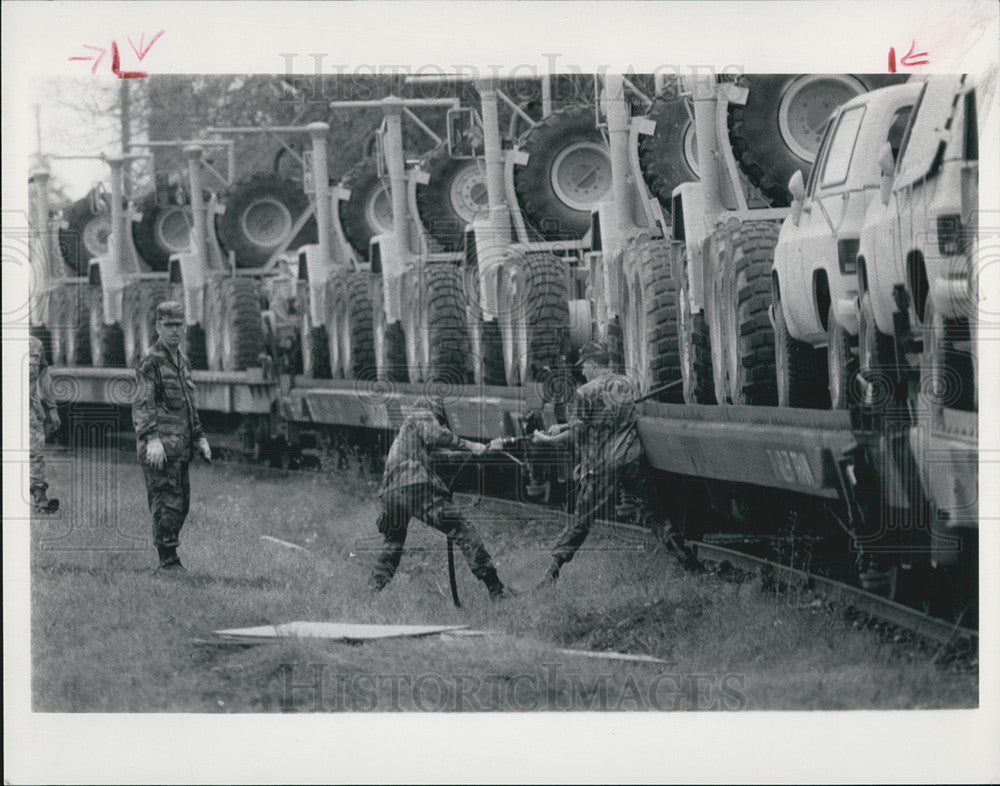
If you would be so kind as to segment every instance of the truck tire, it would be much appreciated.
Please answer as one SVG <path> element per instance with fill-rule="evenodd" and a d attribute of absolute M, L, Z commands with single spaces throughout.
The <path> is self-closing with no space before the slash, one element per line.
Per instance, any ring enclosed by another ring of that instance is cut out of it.
<path fill-rule="evenodd" d="M 247 278 L 238 277 L 223 279 L 221 290 L 223 307 L 222 342 L 222 371 L 241 371 L 260 365 L 260 356 L 264 349 L 264 334 L 261 317 L 261 308 L 257 281 Z"/>
<path fill-rule="evenodd" d="M 651 192 L 669 214 L 673 190 L 679 184 L 699 180 L 695 131 L 690 98 L 680 96 L 680 79 L 674 76 L 655 97 L 645 116 L 656 122 L 655 132 L 650 135 L 643 135 L 639 144 L 640 165 L 644 179 Z"/>
<path fill-rule="evenodd" d="M 866 293 L 861 297 L 859 315 L 859 372 L 862 378 L 863 402 L 866 406 L 882 406 L 889 403 L 894 397 L 895 361 L 894 338 L 880 332 L 875 321 L 870 293 Z"/>
<path fill-rule="evenodd" d="M 828 312 L 827 370 L 830 409 L 848 409 L 852 403 L 861 402 L 858 375 L 859 363 L 854 339 L 837 320 L 835 310 L 831 304 Z M 780 402 L 780 377 L 779 379 L 779 404 Z"/>
<path fill-rule="evenodd" d="M 774 351 L 776 374 L 778 406 L 799 408 L 824 409 L 829 407 L 824 352 L 794 338 L 789 334 L 783 310 L 782 301 L 780 297 L 773 303 L 774 323 Z"/>
<path fill-rule="evenodd" d="M 125 361 L 124 338 L 120 324 L 106 325 L 103 318 L 103 295 L 100 286 L 92 286 L 89 293 L 88 310 L 89 345 L 91 350 L 91 363 L 93 367 L 125 367 Z"/>
<path fill-rule="evenodd" d="M 682 392 L 684 403 L 691 404 L 715 404 L 710 339 L 704 312 L 693 314 L 690 303 L 689 263 L 686 246 L 681 245 L 674 250 L 683 260 L 681 278 L 678 289 L 677 323 L 679 358 L 682 383 Z"/>
<path fill-rule="evenodd" d="M 668 241 L 644 239 L 630 245 L 623 253 L 624 281 L 624 299 L 621 317 L 623 325 L 624 343 L 625 373 L 636 381 L 642 395 L 681 378 L 680 353 L 677 337 L 677 292 L 670 265 Z M 657 395 L 656 400 L 680 402 L 683 397 L 683 390 L 675 388 Z"/>
<path fill-rule="evenodd" d="M 429 183 L 416 186 L 416 200 L 420 219 L 427 232 L 440 244 L 443 251 L 451 252 L 463 249 L 465 228 L 479 212 L 488 208 L 485 175 L 478 162 L 472 159 L 454 159 L 449 156 L 447 143 L 438 146 L 424 156 L 421 162 L 421 168 L 430 175 Z"/>
<path fill-rule="evenodd" d="M 498 316 L 504 351 L 505 376 L 508 387 L 542 380 L 548 371 L 564 366 L 568 346 L 569 326 L 569 292 L 564 261 L 552 255 L 542 253 L 523 256 L 512 264 L 506 265 L 500 275 L 500 312 Z"/>
<path fill-rule="evenodd" d="M 583 237 L 590 228 L 591 211 L 609 193 L 611 186 L 611 171 L 609 150 L 600 131 L 596 128 L 593 107 L 585 105 L 576 105 L 555 111 L 524 134 L 522 149 L 530 155 L 529 163 L 515 170 L 515 192 L 529 224 L 547 241 L 575 239 Z"/>
<path fill-rule="evenodd" d="M 140 281 L 128 285 L 125 290 L 123 305 L 123 322 L 122 326 L 126 365 L 131 368 L 135 366 L 157 339 L 156 324 L 156 308 L 158 304 L 169 299 L 168 286 L 166 282 L 154 281 Z"/>
<path fill-rule="evenodd" d="M 750 181 L 777 207 L 789 206 L 791 198 L 786 185 L 795 170 L 808 170 L 814 161 L 826 121 L 833 110 L 853 97 L 871 89 L 861 77 L 844 74 L 759 74 L 742 77 L 741 83 L 750 90 L 745 105 L 730 104 L 728 108 L 729 140 L 738 165 Z"/>
<path fill-rule="evenodd" d="M 351 195 L 349 199 L 339 202 L 338 210 L 343 232 L 353 248 L 363 257 L 367 257 L 370 239 L 375 236 L 392 230 L 392 208 L 388 182 L 383 182 L 378 176 L 375 158 L 368 158 L 359 163 L 346 173 L 341 183 L 342 188 L 350 190 Z"/>
<path fill-rule="evenodd" d="M 714 302 L 720 332 L 712 335 L 712 352 L 721 354 L 725 376 L 721 390 L 732 404 L 770 406 L 777 404 L 774 347 L 774 331 L 770 322 L 771 290 L 771 271 L 779 227 L 775 221 L 747 221 L 723 230 L 728 235 L 719 255 L 720 267 L 715 278 L 720 285 L 720 297 Z M 717 398 L 720 392 L 720 380 L 716 380 Z M 721 347 L 714 344 L 717 334 L 720 340 Z"/>
<path fill-rule="evenodd" d="M 166 272 L 171 255 L 187 250 L 190 244 L 189 233 L 193 225 L 193 220 L 190 207 L 175 204 L 159 205 L 155 191 L 140 201 L 138 208 L 142 215 L 140 221 L 132 223 L 131 232 L 136 249 L 140 256 L 154 272 Z"/>
<path fill-rule="evenodd" d="M 936 312 L 932 297 L 927 297 L 924 313 L 923 350 L 921 355 L 919 391 L 931 409 L 945 407 L 966 411 L 976 411 L 978 407 L 977 390 L 972 352 L 973 347 L 967 318 L 947 319 Z"/>
<path fill-rule="evenodd" d="M 110 202 L 106 195 L 102 197 L 106 211 L 95 213 L 92 209 L 93 196 L 89 193 L 63 210 L 63 217 L 66 227 L 58 230 L 59 249 L 64 261 L 71 271 L 80 276 L 87 274 L 90 260 L 95 256 L 107 253 L 110 230 Z"/>
<path fill-rule="evenodd" d="M 299 184 L 271 173 L 255 173 L 232 185 L 224 197 L 226 212 L 216 217 L 216 233 L 223 249 L 235 253 L 237 267 L 242 269 L 262 267 L 273 253 L 285 247 L 297 248 L 302 245 L 318 242 L 315 217 L 311 217 L 293 238 L 291 233 L 294 223 L 309 206 L 309 200 Z"/>
<path fill-rule="evenodd" d="M 426 334 L 424 343 L 427 363 L 424 373 L 424 381 L 457 384 L 468 384 L 471 369 L 469 361 L 471 350 L 466 324 L 465 305 L 465 289 L 461 269 L 451 263 L 431 263 L 423 268 L 422 275 L 426 306 L 425 313 Z"/>
<path fill-rule="evenodd" d="M 335 378 L 356 379 L 373 379 L 376 366 L 373 329 L 373 310 L 370 292 L 370 274 L 362 271 L 349 271 L 331 278 L 328 287 L 328 314 L 329 354 L 332 374 Z"/>

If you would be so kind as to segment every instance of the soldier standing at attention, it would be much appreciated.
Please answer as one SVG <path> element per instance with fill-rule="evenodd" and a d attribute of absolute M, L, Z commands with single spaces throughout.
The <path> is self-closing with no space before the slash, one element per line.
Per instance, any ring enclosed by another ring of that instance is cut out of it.
<path fill-rule="evenodd" d="M 381 591 L 391 580 L 400 562 L 410 518 L 417 518 L 450 537 L 461 550 L 473 574 L 485 584 L 493 600 L 511 597 L 514 593 L 500 582 L 496 567 L 472 524 L 449 507 L 451 494 L 434 467 L 431 451 L 436 448 L 462 449 L 479 456 L 488 449 L 486 445 L 461 439 L 447 428 L 445 412 L 441 404 L 426 397 L 416 402 L 413 412 L 405 418 L 387 456 L 383 481 L 379 493 L 384 507 L 376 527 L 385 540 L 369 584 L 373 591 Z M 499 440 L 495 440 L 489 447 L 499 446 Z"/>
<path fill-rule="evenodd" d="M 581 349 L 579 362 L 588 381 L 576 390 L 570 408 L 568 424 L 560 424 L 546 432 L 536 431 L 532 441 L 538 444 L 573 444 L 576 453 L 578 482 L 574 514 L 558 539 L 553 551 L 551 564 L 539 587 L 551 585 L 558 579 L 562 565 L 570 561 L 585 540 L 593 522 L 612 506 L 617 482 L 621 480 L 629 482 L 638 474 L 642 451 L 638 436 L 634 402 L 635 392 L 632 384 L 626 377 L 613 372 L 607 347 L 598 342 L 590 342 Z"/>
<path fill-rule="evenodd" d="M 42 342 L 36 336 L 29 336 L 29 405 L 30 491 L 33 512 L 49 514 L 57 511 L 60 503 L 57 499 L 48 500 L 46 496 L 47 487 L 44 451 L 47 433 L 57 431 L 61 424 L 57 409 L 47 396 L 45 385 L 47 366 Z"/>
<path fill-rule="evenodd" d="M 137 365 L 138 396 L 133 408 L 133 419 L 137 437 L 137 450 L 144 474 L 149 508 L 152 515 L 154 542 L 158 553 L 160 570 L 186 572 L 177 554 L 180 532 L 190 506 L 189 463 L 197 450 L 208 462 L 211 458 L 211 451 L 201 426 L 195 403 L 189 363 L 180 346 L 185 330 L 183 305 L 175 300 L 158 304 L 156 311 L 157 341 Z"/>

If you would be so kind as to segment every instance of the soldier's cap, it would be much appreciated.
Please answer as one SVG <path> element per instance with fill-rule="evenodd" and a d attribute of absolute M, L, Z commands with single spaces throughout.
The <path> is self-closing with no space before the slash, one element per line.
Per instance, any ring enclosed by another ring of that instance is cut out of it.
<path fill-rule="evenodd" d="M 431 396 L 421 396 L 416 401 L 414 405 L 414 410 L 421 410 L 428 411 L 435 415 L 438 419 L 446 419 L 446 412 L 442 402 L 438 398 Z"/>
<path fill-rule="evenodd" d="M 577 365 L 582 366 L 584 362 L 589 361 L 602 366 L 610 364 L 610 355 L 606 345 L 601 342 L 595 341 L 591 341 L 584 345 L 580 350 Z"/>
<path fill-rule="evenodd" d="M 183 321 L 184 317 L 184 308 L 183 304 L 177 301 L 164 301 L 157 305 L 156 310 L 156 320 L 178 320 Z"/>

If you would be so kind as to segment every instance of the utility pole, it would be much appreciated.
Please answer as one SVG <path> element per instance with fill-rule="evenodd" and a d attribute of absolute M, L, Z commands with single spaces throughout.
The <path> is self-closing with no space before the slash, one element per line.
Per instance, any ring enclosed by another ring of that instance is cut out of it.
<path fill-rule="evenodd" d="M 120 122 L 121 150 L 123 155 L 127 154 L 130 150 L 131 140 L 131 110 L 130 79 L 120 79 Z M 126 200 L 130 197 L 130 182 L 131 178 L 127 177 L 124 180 L 124 190 L 123 195 Z"/>

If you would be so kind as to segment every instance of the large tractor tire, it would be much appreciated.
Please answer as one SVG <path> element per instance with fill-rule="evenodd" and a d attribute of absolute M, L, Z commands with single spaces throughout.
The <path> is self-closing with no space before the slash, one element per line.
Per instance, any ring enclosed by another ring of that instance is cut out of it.
<path fill-rule="evenodd" d="M 329 338 L 329 359 L 333 377 L 349 379 L 372 379 L 376 369 L 370 273 L 360 271 L 349 271 L 330 278 L 327 294 L 327 326 Z"/>
<path fill-rule="evenodd" d="M 132 235 L 135 246 L 140 256 L 154 272 L 163 272 L 167 270 L 170 256 L 188 250 L 190 243 L 189 234 L 194 222 L 189 206 L 176 204 L 160 205 L 155 192 L 146 196 L 139 204 L 138 208 L 142 215 L 141 220 L 132 224 Z"/>
<path fill-rule="evenodd" d="M 774 349 L 774 331 L 770 321 L 771 291 L 771 271 L 779 227 L 775 221 L 749 221 L 717 231 L 710 244 L 717 255 L 718 265 L 713 281 L 716 293 L 709 320 L 712 330 L 713 373 L 723 375 L 714 379 L 718 403 L 771 406 L 777 403 Z"/>
<path fill-rule="evenodd" d="M 730 104 L 728 108 L 729 139 L 737 162 L 752 184 L 758 187 L 774 206 L 788 206 L 791 198 L 786 185 L 795 170 L 807 170 L 814 163 L 826 121 L 835 109 L 852 98 L 866 91 L 905 80 L 907 76 L 828 74 L 761 74 L 742 77 L 742 84 L 750 89 L 745 105 Z"/>
<path fill-rule="evenodd" d="M 421 168 L 430 175 L 427 184 L 417 186 L 416 199 L 421 222 L 429 234 L 440 244 L 443 251 L 451 252 L 463 249 L 465 228 L 472 221 L 476 214 L 488 207 L 485 174 L 479 162 L 473 159 L 454 159 L 450 157 L 447 144 L 442 144 L 425 155 L 421 162 Z"/>
<path fill-rule="evenodd" d="M 257 281 L 247 278 L 237 277 L 211 280 L 206 285 L 205 317 L 206 323 L 207 364 L 210 370 L 241 371 L 258 365 L 265 346 Z"/>
<path fill-rule="evenodd" d="M 295 222 L 309 206 L 309 200 L 300 185 L 272 173 L 257 173 L 249 176 L 233 185 L 224 196 L 226 212 L 216 218 L 216 233 L 224 250 L 235 252 L 237 268 L 255 268 L 263 266 L 273 253 L 287 247 L 293 248 L 317 242 L 317 230 L 315 217 L 311 217 L 293 238 L 291 233 Z"/>
<path fill-rule="evenodd" d="M 104 204 L 104 209 L 94 213 L 94 197 L 90 193 L 73 203 L 63 211 L 63 219 L 67 227 L 58 230 L 59 249 L 64 260 L 71 271 L 77 275 L 87 275 L 89 262 L 93 257 L 107 253 L 110 233 L 110 202 L 106 196 L 102 197 Z"/>
<path fill-rule="evenodd" d="M 624 284 L 622 318 L 624 338 L 625 373 L 636 381 L 642 395 L 681 379 L 680 352 L 677 336 L 677 292 L 670 265 L 668 241 L 643 239 L 629 246 L 623 254 Z M 680 402 L 683 398 L 683 392 L 678 386 L 658 395 L 656 400 Z"/>
<path fill-rule="evenodd" d="M 544 379 L 551 370 L 561 368 L 565 363 L 569 332 L 569 290 L 564 261 L 554 256 L 542 253 L 522 256 L 503 266 L 499 274 L 499 302 L 498 315 L 504 355 L 505 376 L 508 387 Z"/>
<path fill-rule="evenodd" d="M 52 361 L 53 365 L 90 365 L 88 310 L 86 300 L 87 288 L 74 284 L 67 284 L 54 291 L 50 310 Z"/>
<path fill-rule="evenodd" d="M 675 250 L 683 259 L 681 280 L 678 289 L 677 325 L 679 357 L 682 385 L 682 395 L 685 404 L 708 404 L 715 403 L 711 352 L 709 331 L 704 312 L 693 314 L 690 303 L 689 260 L 686 246 L 679 246 Z"/>
<path fill-rule="evenodd" d="M 827 387 L 826 360 L 825 351 L 795 339 L 789 333 L 780 295 L 773 304 L 774 322 L 774 351 L 778 406 L 783 407 L 820 409 L 829 407 Z"/>
<path fill-rule="evenodd" d="M 103 296 L 100 287 L 95 286 L 90 288 L 88 305 L 89 317 L 88 321 L 91 362 L 93 367 L 126 367 L 124 336 L 120 323 L 110 325 L 104 324 L 103 313 Z"/>
<path fill-rule="evenodd" d="M 831 305 L 828 312 L 828 337 L 826 355 L 826 370 L 828 381 L 829 402 L 831 409 L 848 409 L 852 403 L 861 402 L 858 373 L 859 367 L 857 342 L 837 320 L 835 308 Z M 779 405 L 780 403 L 780 386 L 779 388 Z"/>
<path fill-rule="evenodd" d="M 124 293 L 122 330 L 126 365 L 133 369 L 157 339 L 156 325 L 156 308 L 158 304 L 169 299 L 169 285 L 164 281 L 140 281 L 128 285 Z"/>
<path fill-rule="evenodd" d="M 656 122 L 655 133 L 642 136 L 639 145 L 640 164 L 643 176 L 652 194 L 656 196 L 666 210 L 670 211 L 672 192 L 681 183 L 697 181 L 699 177 L 695 129 L 690 98 L 680 96 L 680 78 L 672 78 L 654 99 L 647 112 L 647 117 Z"/>
<path fill-rule="evenodd" d="M 353 248 L 363 257 L 367 257 L 370 241 L 374 236 L 391 231 L 393 225 L 391 197 L 388 182 L 379 178 L 375 158 L 369 158 L 359 163 L 346 173 L 341 183 L 342 187 L 350 191 L 350 199 L 339 202 L 339 216 L 344 233 Z"/>
<path fill-rule="evenodd" d="M 600 130 L 595 127 L 594 111 L 591 106 L 578 105 L 555 111 L 524 134 L 522 149 L 530 155 L 528 164 L 515 170 L 515 188 L 519 203 L 529 223 L 544 240 L 552 241 L 582 238 L 590 228 L 591 212 L 609 194 L 611 187 L 611 167 L 609 151 Z"/>
<path fill-rule="evenodd" d="M 406 340 L 409 382 L 435 382 L 462 385 L 469 381 L 469 359 L 471 352 L 466 324 L 464 283 L 460 268 L 449 263 L 430 263 L 414 273 L 404 292 L 403 328 Z"/>

